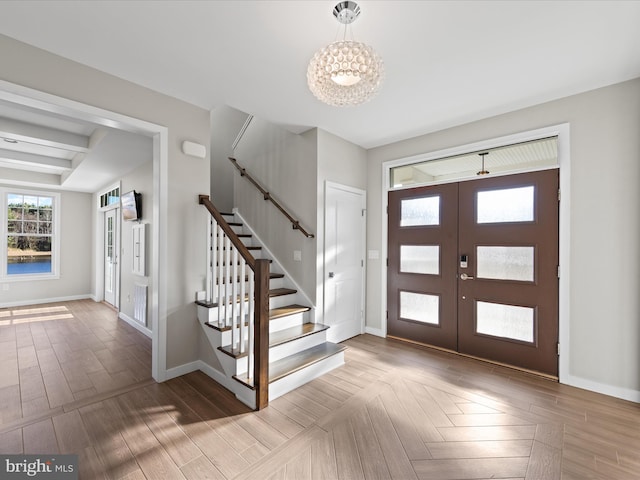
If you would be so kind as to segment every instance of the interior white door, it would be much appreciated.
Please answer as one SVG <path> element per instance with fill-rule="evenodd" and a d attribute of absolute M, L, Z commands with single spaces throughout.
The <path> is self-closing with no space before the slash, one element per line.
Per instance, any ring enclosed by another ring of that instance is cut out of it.
<path fill-rule="evenodd" d="M 330 326 L 327 335 L 328 341 L 339 342 L 363 333 L 364 315 L 364 273 L 366 217 L 366 193 L 362 190 L 333 183 L 327 181 L 325 193 L 324 305 L 324 323 Z"/>
<path fill-rule="evenodd" d="M 119 297 L 119 265 L 118 261 L 119 245 L 118 224 L 120 210 L 117 208 L 105 212 L 104 217 L 104 296 L 104 300 L 115 307 L 119 307 L 118 303 Z"/>

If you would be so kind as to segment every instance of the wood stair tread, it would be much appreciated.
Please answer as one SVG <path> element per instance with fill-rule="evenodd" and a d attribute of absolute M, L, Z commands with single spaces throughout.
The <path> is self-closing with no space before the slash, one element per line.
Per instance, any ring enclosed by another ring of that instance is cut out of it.
<path fill-rule="evenodd" d="M 272 363 L 269 366 L 269 382 L 272 383 L 303 368 L 328 358 L 345 350 L 345 346 L 339 345 L 329 342 L 323 343 L 302 351 L 295 354 Z"/>
<path fill-rule="evenodd" d="M 272 320 L 296 314 L 305 312 L 310 311 L 310 307 L 297 304 L 293 304 L 269 310 L 269 319 Z"/>
<path fill-rule="evenodd" d="M 296 292 L 298 291 L 294 289 L 284 288 L 278 288 L 274 289 L 270 289 L 269 292 L 269 297 L 275 297 L 298 293 Z"/>
<path fill-rule="evenodd" d="M 278 273 L 270 273 L 270 279 L 277 279 L 284 278 L 284 274 Z M 232 278 L 230 277 L 227 282 L 227 278 L 223 279 L 223 284 L 226 283 L 230 283 Z M 248 275 L 245 275 L 244 280 L 246 283 L 248 280 Z M 216 279 L 216 284 L 219 284 L 219 279 Z M 241 277 L 236 278 L 237 279 L 239 283 Z"/>
<path fill-rule="evenodd" d="M 319 362 L 343 351 L 346 347 L 329 342 L 323 343 L 276 361 L 269 364 L 269 383 L 272 383 L 315 363 Z M 251 379 L 234 375 L 233 378 L 248 387 L 253 388 Z"/>
<path fill-rule="evenodd" d="M 285 288 L 278 288 L 269 290 L 269 297 L 275 297 L 298 293 L 297 290 L 293 289 Z M 297 307 L 303 310 L 299 311 L 306 311 L 310 309 L 309 307 L 305 307 L 297 305 L 291 305 L 291 306 L 270 310 L 270 320 L 274 318 L 278 318 L 284 316 L 290 315 L 299 312 L 297 311 L 293 311 L 290 313 L 282 313 L 277 316 L 273 317 L 271 316 L 271 312 L 284 310 L 293 307 Z M 208 308 L 214 308 L 218 307 L 218 302 L 214 303 L 201 301 L 196 301 L 195 304 Z M 247 293 L 243 299 L 247 302 L 249 298 Z M 238 295 L 236 302 L 240 302 L 240 298 Z"/>
<path fill-rule="evenodd" d="M 291 341 L 328 330 L 329 326 L 318 323 L 305 323 L 274 332 L 269 333 L 269 347 L 273 347 L 287 343 Z"/>
<path fill-rule="evenodd" d="M 330 327 L 325 325 L 316 323 L 307 323 L 270 333 L 269 340 L 269 348 L 277 346 L 311 335 L 327 330 Z M 245 346 L 242 352 L 238 347 L 232 349 L 231 345 L 218 347 L 218 350 L 236 359 L 246 357 L 248 354 L 248 341 L 243 342 Z"/>

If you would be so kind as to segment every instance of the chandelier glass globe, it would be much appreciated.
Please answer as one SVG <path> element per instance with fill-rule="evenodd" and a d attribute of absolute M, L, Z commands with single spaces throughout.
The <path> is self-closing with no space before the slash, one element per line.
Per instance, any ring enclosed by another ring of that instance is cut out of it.
<path fill-rule="evenodd" d="M 373 48 L 363 43 L 352 41 L 339 41 L 330 44 L 316 52 L 309 64 L 307 72 L 308 85 L 312 93 L 321 101 L 333 106 L 357 105 L 370 100 L 378 91 L 382 82 L 384 71 L 384 64 Z"/>
<path fill-rule="evenodd" d="M 372 47 L 360 42 L 343 39 L 332 43 L 318 50 L 310 61 L 307 71 L 307 80 L 310 90 L 318 99 L 327 104 L 334 106 L 358 105 L 371 99 L 379 91 L 384 75 L 384 64 Z M 334 15 L 339 22 L 345 25 L 346 36 L 346 26 L 354 21 L 360 13 L 360 8 L 355 2 L 347 1 L 338 4 L 334 9 Z"/>

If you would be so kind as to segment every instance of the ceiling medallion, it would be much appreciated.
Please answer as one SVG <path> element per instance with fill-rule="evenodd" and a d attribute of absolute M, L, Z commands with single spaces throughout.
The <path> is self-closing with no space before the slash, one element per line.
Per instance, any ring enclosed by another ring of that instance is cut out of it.
<path fill-rule="evenodd" d="M 360 8 L 354 1 L 344 1 L 339 3 L 334 7 L 333 14 L 339 23 L 344 25 L 344 34 L 342 40 L 333 42 L 315 53 L 308 66 L 307 75 L 308 86 L 313 94 L 321 101 L 332 106 L 345 106 L 361 104 L 371 99 L 378 91 L 382 83 L 384 72 L 384 64 L 372 47 L 363 43 L 350 40 L 346 40 L 347 27 L 356 20 L 360 13 Z"/>

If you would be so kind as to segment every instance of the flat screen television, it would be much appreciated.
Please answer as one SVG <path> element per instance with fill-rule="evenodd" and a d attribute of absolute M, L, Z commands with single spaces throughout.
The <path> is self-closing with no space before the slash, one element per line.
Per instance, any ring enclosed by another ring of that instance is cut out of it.
<path fill-rule="evenodd" d="M 141 219 L 142 211 L 141 199 L 142 195 L 134 190 L 124 193 L 121 197 L 121 202 L 122 214 L 123 220 L 128 221 L 136 221 Z"/>

